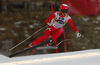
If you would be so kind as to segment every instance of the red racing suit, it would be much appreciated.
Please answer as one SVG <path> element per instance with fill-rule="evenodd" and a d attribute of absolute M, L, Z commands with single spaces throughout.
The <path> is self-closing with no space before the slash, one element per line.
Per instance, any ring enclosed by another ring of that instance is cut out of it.
<path fill-rule="evenodd" d="M 52 26 L 48 26 L 45 31 L 43 35 L 44 36 L 42 36 L 38 38 L 31 43 L 34 45 L 36 45 L 42 42 L 43 41 L 44 41 L 50 36 L 52 37 L 50 38 L 54 40 L 52 41 L 56 41 L 57 37 L 58 39 L 64 31 L 63 26 L 68 22 L 72 29 L 75 34 L 77 31 L 77 30 L 72 21 L 72 19 L 67 13 L 66 16 L 62 16 L 61 13 L 62 12 L 55 12 L 53 13 L 47 18 L 45 22 L 46 22 L 47 25 L 49 22 L 52 23 Z"/>

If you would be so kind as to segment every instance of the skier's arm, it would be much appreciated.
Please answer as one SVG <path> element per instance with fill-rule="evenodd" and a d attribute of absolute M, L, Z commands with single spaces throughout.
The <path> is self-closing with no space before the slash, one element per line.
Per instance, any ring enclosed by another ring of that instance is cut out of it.
<path fill-rule="evenodd" d="M 69 24 L 74 32 L 75 33 L 76 33 L 78 39 L 81 35 L 77 30 L 72 21 L 72 19 L 71 17 L 68 21 Z"/>
<path fill-rule="evenodd" d="M 52 19 L 56 17 L 54 13 L 53 13 L 46 19 L 45 23 L 46 22 L 47 25 Z"/>
<path fill-rule="evenodd" d="M 68 22 L 72 29 L 75 34 L 77 31 L 77 30 L 73 23 L 72 19 L 71 17 L 68 21 Z"/>

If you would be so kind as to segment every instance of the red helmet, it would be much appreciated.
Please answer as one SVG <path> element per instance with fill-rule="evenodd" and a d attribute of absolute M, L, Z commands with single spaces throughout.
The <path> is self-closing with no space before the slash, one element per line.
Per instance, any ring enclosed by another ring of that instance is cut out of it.
<path fill-rule="evenodd" d="M 69 8 L 69 6 L 65 4 L 61 4 L 60 6 L 60 10 L 63 9 L 68 10 Z"/>

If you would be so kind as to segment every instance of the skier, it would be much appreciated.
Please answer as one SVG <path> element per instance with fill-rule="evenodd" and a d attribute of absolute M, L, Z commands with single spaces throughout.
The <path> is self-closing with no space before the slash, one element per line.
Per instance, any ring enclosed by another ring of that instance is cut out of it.
<path fill-rule="evenodd" d="M 60 7 L 59 12 L 55 12 L 50 15 L 46 20 L 47 21 L 45 21 L 47 25 L 48 23 L 48 26 L 45 31 L 43 36 L 40 37 L 33 41 L 32 44 L 34 46 L 44 41 L 50 36 L 51 36 L 52 43 L 54 43 L 54 40 L 55 42 L 57 38 L 59 38 L 64 31 L 63 26 L 68 22 L 72 29 L 75 34 L 76 32 L 77 37 L 80 37 L 81 35 L 77 30 L 72 21 L 72 18 L 66 13 L 68 13 L 68 9 L 69 9 L 68 5 L 64 4 L 63 3 Z"/>

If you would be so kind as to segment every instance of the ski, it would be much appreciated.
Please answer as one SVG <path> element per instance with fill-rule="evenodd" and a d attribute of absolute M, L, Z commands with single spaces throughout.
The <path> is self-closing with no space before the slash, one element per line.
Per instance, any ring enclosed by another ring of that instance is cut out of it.
<path fill-rule="evenodd" d="M 43 46 L 49 43 L 52 43 L 53 41 L 54 40 L 50 40 L 43 42 L 40 44 L 35 45 L 37 46 L 33 46 L 29 48 L 27 48 L 23 50 L 17 52 L 10 55 L 9 54 L 9 58 L 13 57 L 17 55 L 27 51 L 31 49 L 34 49 L 38 47 Z"/>
<path fill-rule="evenodd" d="M 44 47 L 38 47 L 35 49 L 39 50 L 48 49 L 58 49 L 58 46 L 46 46 Z"/>

